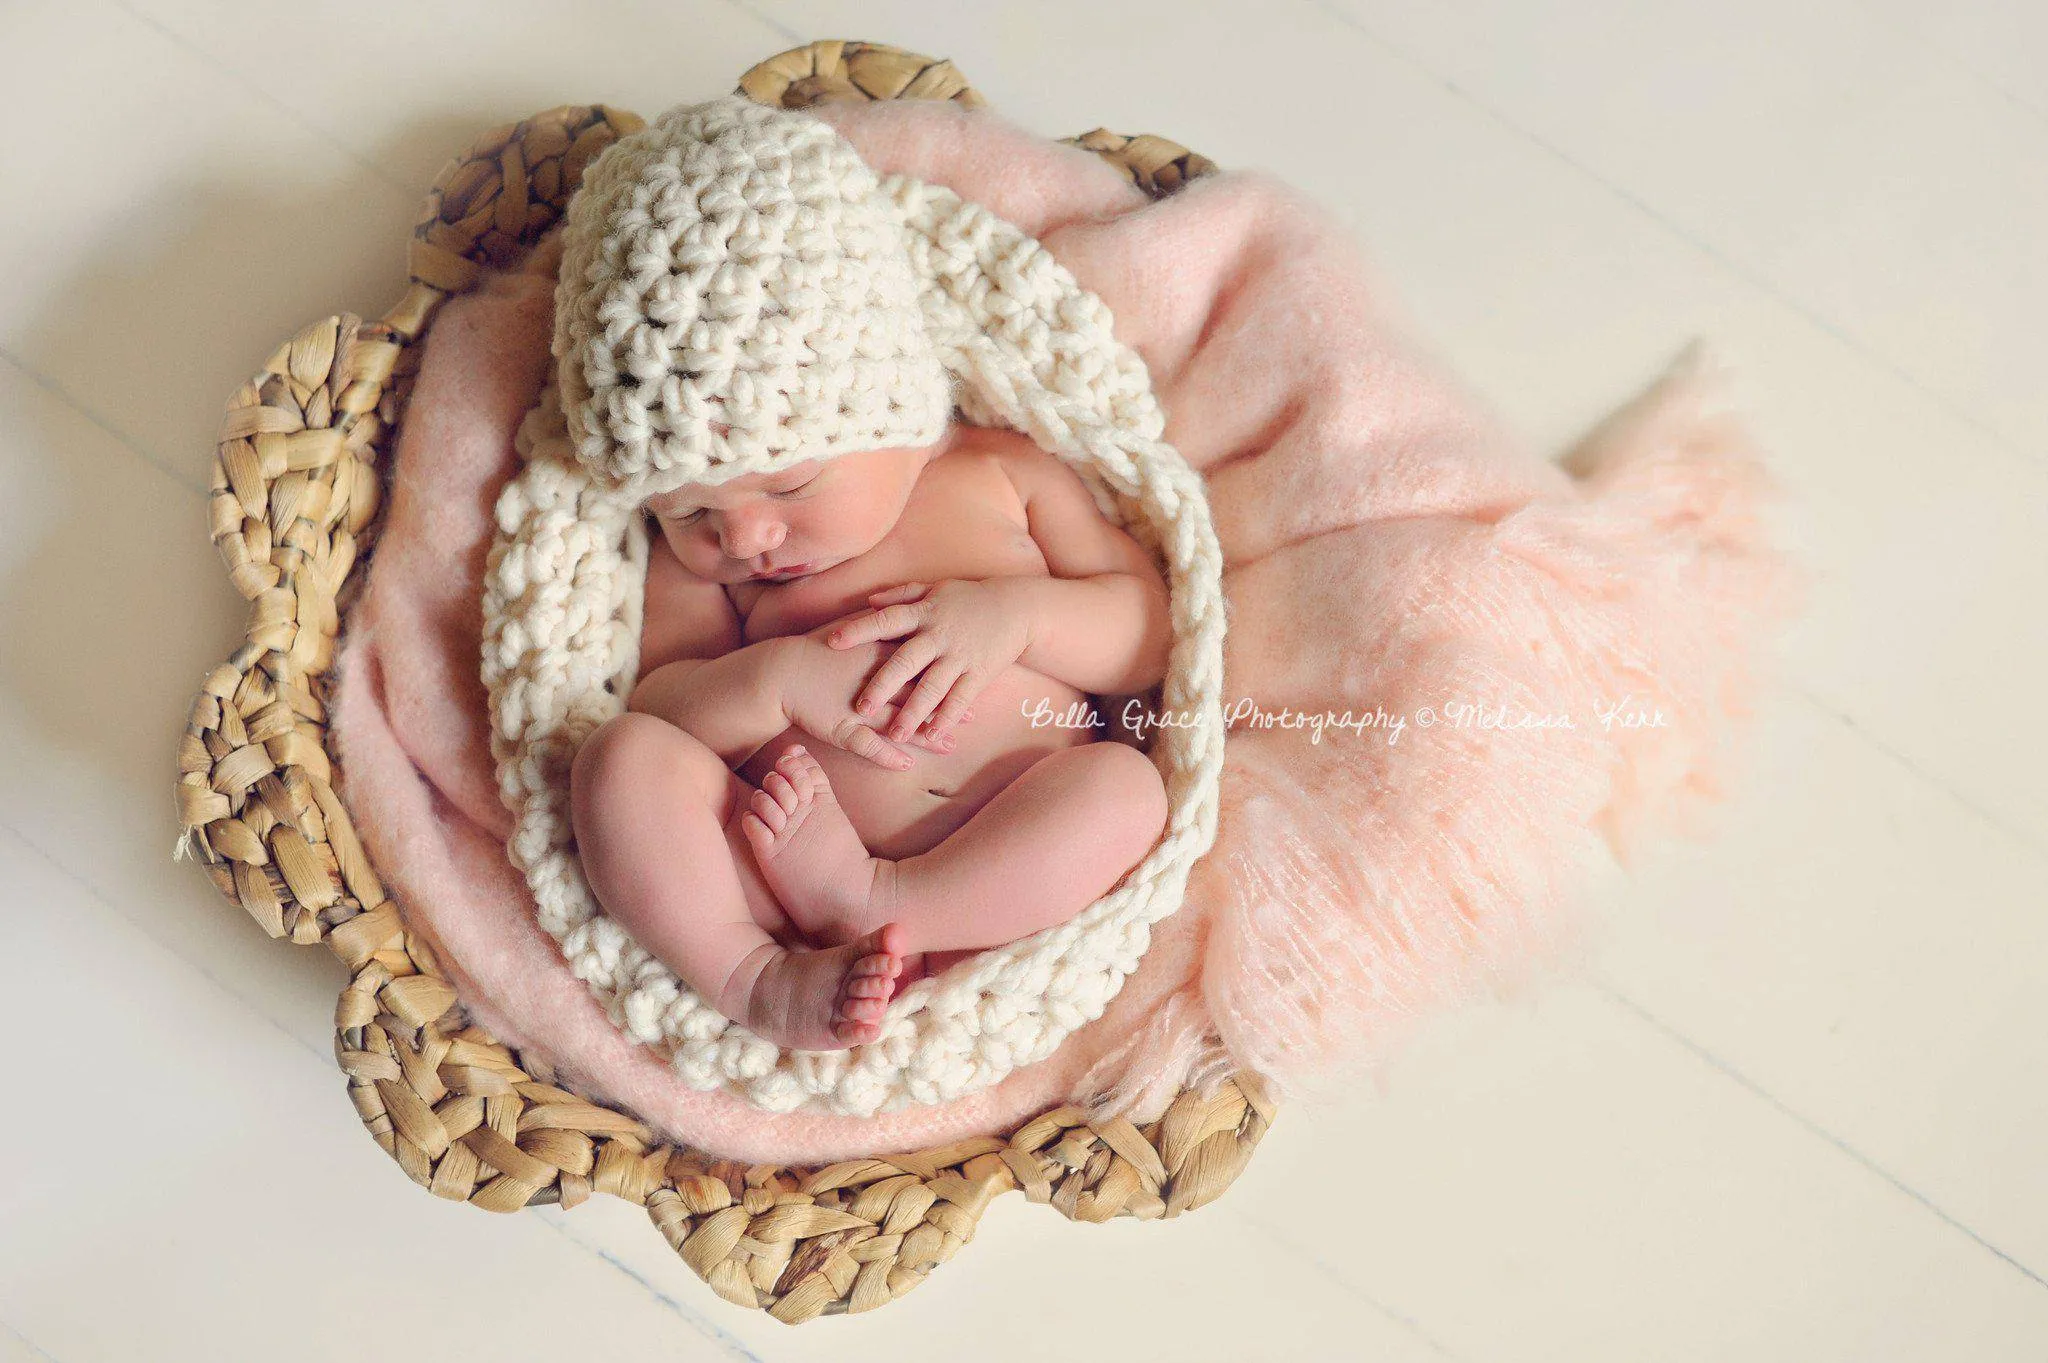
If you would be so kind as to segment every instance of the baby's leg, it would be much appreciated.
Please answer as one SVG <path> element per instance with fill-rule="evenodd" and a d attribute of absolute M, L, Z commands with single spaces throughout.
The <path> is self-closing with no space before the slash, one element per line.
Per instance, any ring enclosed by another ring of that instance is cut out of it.
<path fill-rule="evenodd" d="M 782 1046 L 810 1050 L 840 1049 L 873 1041 L 901 967 L 901 929 L 879 924 L 859 940 L 824 951 L 789 952 L 757 917 L 760 897 L 746 894 L 724 826 L 744 786 L 708 747 L 664 720 L 629 711 L 600 726 L 580 747 L 571 770 L 571 817 L 587 881 L 605 910 L 718 1011 Z"/>
<path fill-rule="evenodd" d="M 776 764 L 742 821 L 764 876 L 795 920 L 829 940 L 843 940 L 891 921 L 903 925 L 907 950 L 914 953 L 986 948 L 1006 943 L 1064 921 L 1108 891 L 1154 844 L 1166 824 L 1167 805 L 1163 782 L 1148 757 L 1124 743 L 1099 742 L 1055 751 L 1035 763 L 938 845 L 922 854 L 891 862 L 868 854 L 833 797 L 823 770 L 801 747 L 794 747 Z"/>

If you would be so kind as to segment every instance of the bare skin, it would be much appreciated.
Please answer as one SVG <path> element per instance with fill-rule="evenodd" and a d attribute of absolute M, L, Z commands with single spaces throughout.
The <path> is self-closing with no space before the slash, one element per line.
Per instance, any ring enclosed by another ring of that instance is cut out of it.
<path fill-rule="evenodd" d="M 1148 847 L 1163 823 L 1163 803 L 1157 813 L 1139 796 L 1150 759 L 1121 743 L 1063 750 L 1042 760 L 942 844 L 944 851 L 893 860 L 872 855 L 860 840 L 819 763 L 800 745 L 785 753 L 752 797 L 741 822 L 764 877 L 794 921 L 821 925 L 815 936 L 851 941 L 883 923 L 900 924 L 918 951 L 936 953 L 982 948 L 1021 938 L 1072 915 L 1047 918 L 1064 906 L 1083 907 L 1109 890 L 1129 864 L 1094 854 L 1047 856 L 1048 848 Z"/>
<path fill-rule="evenodd" d="M 628 712 L 584 741 L 572 766 L 571 815 L 587 877 L 600 903 L 629 915 L 628 930 L 718 1010 L 782 1045 L 817 1051 L 871 1042 L 904 966 L 902 929 L 888 923 L 832 949 L 789 951 L 779 944 L 771 929 L 787 934 L 789 925 L 753 868 L 736 831 L 749 789 L 692 737 L 650 716 Z M 701 874 L 677 877 L 670 858 L 686 858 Z"/>
<path fill-rule="evenodd" d="M 586 739 L 572 774 L 572 810 L 586 874 L 605 909 L 719 1010 L 781 1045 L 820 1050 L 866 1043 L 897 988 L 966 955 L 1061 923 L 1113 886 L 1156 842 L 1167 813 L 1163 784 L 1148 757 L 1075 719 L 1096 694 L 1135 695 L 1163 678 L 1170 635 L 1165 587 L 1147 553 L 1100 515 L 1078 477 L 1023 437 L 957 425 L 933 448 L 861 452 L 712 486 L 690 485 L 649 502 L 661 532 L 650 548 L 641 678 L 624 713 Z"/>

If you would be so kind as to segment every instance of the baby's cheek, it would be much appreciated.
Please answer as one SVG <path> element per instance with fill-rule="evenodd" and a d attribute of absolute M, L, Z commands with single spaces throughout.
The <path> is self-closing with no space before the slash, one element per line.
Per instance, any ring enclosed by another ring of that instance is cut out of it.
<path fill-rule="evenodd" d="M 686 529 L 674 528 L 664 528 L 663 540 L 669 552 L 687 569 L 699 576 L 709 575 L 710 559 L 701 545 L 692 542 Z"/>

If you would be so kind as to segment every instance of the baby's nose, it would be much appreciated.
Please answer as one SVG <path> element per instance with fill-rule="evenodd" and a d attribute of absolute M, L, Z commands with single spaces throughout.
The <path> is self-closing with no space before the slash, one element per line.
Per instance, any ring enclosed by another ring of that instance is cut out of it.
<path fill-rule="evenodd" d="M 750 558 L 772 550 L 780 544 L 786 535 L 786 528 L 779 521 L 758 517 L 727 517 L 722 532 L 722 550 L 728 557 L 738 559 Z"/>

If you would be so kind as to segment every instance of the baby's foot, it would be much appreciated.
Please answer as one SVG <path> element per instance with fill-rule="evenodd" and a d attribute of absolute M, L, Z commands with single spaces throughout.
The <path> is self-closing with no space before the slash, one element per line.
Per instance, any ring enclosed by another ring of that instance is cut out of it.
<path fill-rule="evenodd" d="M 980 954 L 986 948 L 973 948 L 923 952 L 909 952 L 902 956 L 902 968 L 895 981 L 896 991 L 900 993 L 914 983 L 929 976 L 942 975 L 961 960 Z"/>
<path fill-rule="evenodd" d="M 844 946 L 823 950 L 782 952 L 760 973 L 753 986 L 743 1022 L 752 1030 L 781 1046 L 804 1050 L 837 1050 L 870 1043 L 880 1036 L 880 1024 L 902 968 L 903 928 L 892 922 Z"/>
<path fill-rule="evenodd" d="M 877 915 L 876 892 L 886 862 L 870 855 L 839 804 L 822 767 L 801 745 L 794 745 L 774 764 L 741 820 L 763 877 L 797 927 L 813 940 L 842 940 Z"/>

